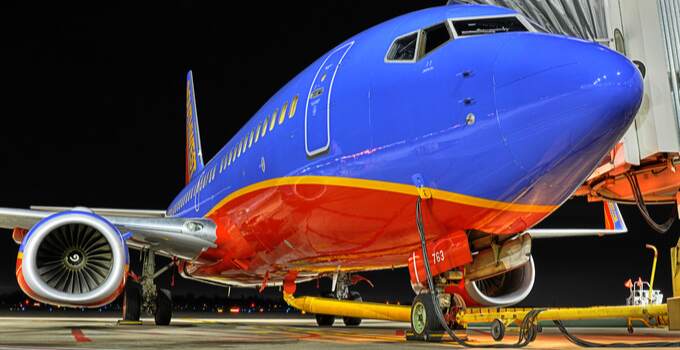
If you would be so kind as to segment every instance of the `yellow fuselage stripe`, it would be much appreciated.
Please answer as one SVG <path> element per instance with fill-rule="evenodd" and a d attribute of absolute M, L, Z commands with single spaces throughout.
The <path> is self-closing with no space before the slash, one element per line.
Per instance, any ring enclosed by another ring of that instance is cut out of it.
<path fill-rule="evenodd" d="M 269 179 L 247 186 L 235 191 L 223 199 L 214 207 L 210 210 L 206 216 L 210 216 L 217 210 L 232 200 L 249 193 L 260 190 L 275 187 L 289 185 L 320 185 L 339 186 L 375 190 L 379 190 L 409 195 L 418 196 L 418 192 L 416 186 L 397 183 L 374 180 L 341 177 L 323 176 L 292 176 Z M 547 213 L 555 210 L 557 206 L 549 205 L 518 204 L 492 200 L 429 188 L 425 188 L 430 190 L 434 199 L 441 200 L 461 204 L 483 208 L 516 212 L 537 213 Z"/>

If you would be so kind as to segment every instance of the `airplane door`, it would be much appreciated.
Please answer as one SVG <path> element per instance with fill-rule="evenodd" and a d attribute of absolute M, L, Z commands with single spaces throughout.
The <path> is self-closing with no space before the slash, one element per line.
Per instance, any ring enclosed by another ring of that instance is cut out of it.
<path fill-rule="evenodd" d="M 194 197 L 194 206 L 195 212 L 199 212 L 200 208 L 200 191 L 196 191 L 196 193 Z"/>
<path fill-rule="evenodd" d="M 354 42 L 349 42 L 337 48 L 328 55 L 319 68 L 310 87 L 305 110 L 305 143 L 306 153 L 310 158 L 328 150 L 330 146 L 330 114 L 332 86 L 343 59 L 352 46 Z"/>

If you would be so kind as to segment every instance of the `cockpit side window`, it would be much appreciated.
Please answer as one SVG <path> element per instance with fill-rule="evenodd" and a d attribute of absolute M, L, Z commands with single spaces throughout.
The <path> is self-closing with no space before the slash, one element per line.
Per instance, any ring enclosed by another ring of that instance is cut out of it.
<path fill-rule="evenodd" d="M 482 18 L 476 19 L 454 20 L 452 21 L 455 32 L 458 37 L 500 33 L 513 32 L 523 32 L 528 31 L 527 27 L 516 17 L 512 16 L 513 17 L 504 17 Z"/>
<path fill-rule="evenodd" d="M 424 45 L 423 56 L 426 55 L 447 42 L 451 39 L 451 34 L 446 24 L 447 23 L 442 23 L 423 30 L 423 37 Z"/>
<path fill-rule="evenodd" d="M 415 60 L 418 46 L 418 38 L 419 32 L 415 32 L 398 38 L 394 41 L 387 55 L 386 60 L 391 61 L 411 61 Z"/>

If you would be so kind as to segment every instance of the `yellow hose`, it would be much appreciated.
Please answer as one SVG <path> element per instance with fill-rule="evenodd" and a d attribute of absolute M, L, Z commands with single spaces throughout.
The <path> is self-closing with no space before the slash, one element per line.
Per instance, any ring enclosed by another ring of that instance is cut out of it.
<path fill-rule="evenodd" d="M 284 293 L 284 300 L 291 306 L 308 313 L 367 319 L 387 320 L 401 322 L 410 322 L 411 306 L 340 300 L 326 298 L 305 296 L 299 297 Z M 666 304 L 660 305 L 634 306 L 607 306 L 572 308 L 548 308 L 539 315 L 538 320 L 579 320 L 640 318 L 645 319 L 668 316 L 668 308 Z M 457 315 L 457 320 L 462 326 L 471 323 L 486 323 L 497 319 L 510 322 L 521 320 L 532 308 L 470 308 L 460 311 Z"/>
<path fill-rule="evenodd" d="M 410 306 L 393 305 L 377 303 L 341 300 L 308 296 L 296 297 L 284 293 L 284 300 L 291 306 L 306 312 L 314 314 L 332 315 L 344 317 L 351 317 L 365 319 L 370 319 L 385 320 L 403 322 L 410 322 Z"/>

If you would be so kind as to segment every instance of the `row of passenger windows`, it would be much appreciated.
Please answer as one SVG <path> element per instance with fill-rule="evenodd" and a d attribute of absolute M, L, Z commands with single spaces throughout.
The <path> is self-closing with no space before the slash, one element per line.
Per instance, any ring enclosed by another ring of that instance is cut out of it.
<path fill-rule="evenodd" d="M 517 16 L 511 16 L 507 17 L 500 17 L 469 19 L 455 21 L 448 21 L 437 24 L 428 28 L 404 35 L 395 39 L 386 56 L 386 61 L 401 62 L 412 62 L 425 56 L 455 37 L 461 37 L 488 34 L 521 31 L 528 31 L 527 27 L 523 24 Z"/>
<path fill-rule="evenodd" d="M 290 119 L 294 117 L 297 107 L 299 97 L 296 95 L 290 103 L 286 102 L 282 105 L 281 110 L 277 109 L 270 115 L 265 116 L 264 120 L 262 121 L 248 133 L 243 136 L 239 143 L 232 147 L 232 148 L 222 159 L 220 165 L 220 173 L 225 170 L 230 166 L 243 154 L 261 139 L 265 137 L 269 131 L 270 134 L 275 129 L 276 125 L 280 125 L 284 123 L 286 119 Z"/>
<path fill-rule="evenodd" d="M 248 133 L 244 135 L 238 143 L 231 148 L 229 152 L 222 157 L 219 167 L 220 174 L 233 164 L 243 154 L 261 139 L 269 133 L 273 132 L 276 126 L 282 124 L 288 119 L 293 118 L 296 112 L 299 96 L 297 95 L 289 102 L 285 102 L 280 109 L 276 109 L 272 114 L 265 116 L 264 120 L 262 121 Z M 196 194 L 202 190 L 215 179 L 217 170 L 215 166 L 208 172 L 204 172 L 200 179 L 193 188 L 182 196 L 182 197 L 170 211 L 171 216 L 177 213 L 196 196 Z"/>
<path fill-rule="evenodd" d="M 189 191 L 184 194 L 181 198 L 170 211 L 170 215 L 175 215 L 182 208 L 187 204 L 201 191 L 209 184 L 215 180 L 217 171 L 216 167 L 212 167 L 209 171 L 204 171 L 201 176 L 199 180 Z"/>

